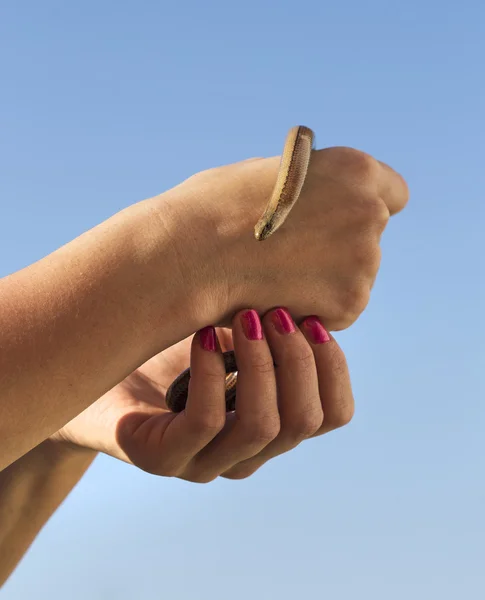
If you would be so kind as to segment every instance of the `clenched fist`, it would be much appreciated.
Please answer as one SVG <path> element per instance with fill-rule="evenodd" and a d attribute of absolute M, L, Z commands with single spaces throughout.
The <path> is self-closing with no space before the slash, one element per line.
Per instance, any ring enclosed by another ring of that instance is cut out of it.
<path fill-rule="evenodd" d="M 297 320 L 308 314 L 319 315 L 330 330 L 339 330 L 350 326 L 366 307 L 380 264 L 380 237 L 391 216 L 404 208 L 408 199 L 408 188 L 403 178 L 385 164 L 359 151 L 347 148 L 332 148 L 313 152 L 306 181 L 299 199 L 283 226 L 266 241 L 256 241 L 253 234 L 254 226 L 266 206 L 276 179 L 279 158 L 253 159 L 199 173 L 153 201 L 157 203 L 168 230 L 177 232 L 180 271 L 188 296 L 193 298 L 192 310 L 201 316 L 201 324 L 227 325 L 237 310 L 249 305 L 264 313 L 276 306 L 286 306 Z"/>

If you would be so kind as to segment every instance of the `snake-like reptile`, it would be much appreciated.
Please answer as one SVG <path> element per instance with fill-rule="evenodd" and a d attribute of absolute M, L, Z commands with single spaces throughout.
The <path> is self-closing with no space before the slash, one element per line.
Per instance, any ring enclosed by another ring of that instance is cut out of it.
<path fill-rule="evenodd" d="M 263 241 L 275 232 L 283 224 L 300 195 L 307 173 L 314 144 L 314 132 L 306 126 L 297 126 L 290 129 L 286 138 L 275 185 L 270 199 L 264 212 L 254 228 L 254 236 L 256 240 Z M 174 412 L 180 412 L 184 410 L 187 400 L 190 375 L 190 369 L 186 369 L 176 378 L 168 389 L 166 395 L 166 405 Z M 224 363 L 226 372 L 226 409 L 231 412 L 235 407 L 237 376 L 237 365 L 234 351 L 223 352 Z"/>

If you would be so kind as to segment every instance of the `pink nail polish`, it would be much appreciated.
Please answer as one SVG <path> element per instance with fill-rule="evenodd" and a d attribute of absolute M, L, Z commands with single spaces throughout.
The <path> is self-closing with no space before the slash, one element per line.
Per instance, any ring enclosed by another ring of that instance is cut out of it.
<path fill-rule="evenodd" d="M 293 320 L 291 316 L 287 310 L 283 308 L 278 308 L 271 314 L 271 319 L 277 331 L 281 334 L 287 334 L 294 333 L 296 330 Z"/>
<path fill-rule="evenodd" d="M 309 334 L 311 341 L 316 344 L 323 344 L 332 340 L 329 334 L 322 324 L 318 317 L 314 316 L 308 316 L 304 321 L 304 325 Z"/>
<path fill-rule="evenodd" d="M 241 322 L 243 330 L 245 335 L 248 340 L 262 340 L 264 336 L 261 322 L 259 316 L 257 312 L 253 310 L 248 310 L 241 315 Z"/>
<path fill-rule="evenodd" d="M 199 331 L 199 339 L 200 345 L 203 350 L 214 352 L 217 350 L 217 342 L 215 330 L 213 326 L 207 326 Z"/>

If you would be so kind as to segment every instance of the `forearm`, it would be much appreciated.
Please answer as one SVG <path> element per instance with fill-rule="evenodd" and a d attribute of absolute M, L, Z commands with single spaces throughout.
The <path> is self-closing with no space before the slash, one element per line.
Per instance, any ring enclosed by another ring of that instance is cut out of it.
<path fill-rule="evenodd" d="M 95 452 L 82 449 L 72 449 L 64 445 L 46 441 L 0 472 L 0 586 L 5 582 L 44 525 L 81 478 L 96 456 Z"/>
<path fill-rule="evenodd" d="M 174 242 L 171 226 L 163 222 L 160 209 L 155 210 L 149 201 L 127 209 L 38 262 L 0 281 L 0 470 L 39 444 L 115 385 L 152 355 L 193 332 L 198 325 L 196 315 L 189 305 L 191 281 L 185 282 L 179 249 Z"/>

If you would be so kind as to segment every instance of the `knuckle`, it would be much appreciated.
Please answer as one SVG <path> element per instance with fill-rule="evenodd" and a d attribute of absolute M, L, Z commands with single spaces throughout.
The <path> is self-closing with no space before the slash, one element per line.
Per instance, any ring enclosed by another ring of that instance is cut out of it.
<path fill-rule="evenodd" d="M 225 424 L 225 414 L 220 413 L 220 411 L 214 412 L 207 410 L 194 412 L 188 418 L 191 429 L 196 432 L 201 432 L 208 433 L 215 435 L 222 430 Z"/>
<path fill-rule="evenodd" d="M 275 439 L 279 434 L 281 426 L 279 417 L 278 415 L 270 416 L 267 415 L 260 418 L 245 422 L 245 437 L 250 444 L 254 444 L 258 446 L 265 446 Z"/>
<path fill-rule="evenodd" d="M 258 470 L 259 466 L 242 465 L 238 465 L 232 469 L 228 472 L 224 474 L 224 478 L 232 480 L 241 480 L 246 479 L 252 475 Z"/>
<path fill-rule="evenodd" d="M 163 465 L 153 470 L 149 471 L 152 474 L 164 477 L 170 478 L 177 477 L 179 473 L 179 469 L 174 465 Z"/>
<path fill-rule="evenodd" d="M 384 201 L 378 195 L 371 195 L 366 200 L 366 211 L 370 222 L 381 232 L 384 230 L 389 221 L 390 217 L 389 210 Z"/>
<path fill-rule="evenodd" d="M 347 220 L 347 224 L 352 229 L 353 233 L 367 233 L 374 239 L 380 236 L 384 230 L 389 220 L 390 216 L 389 210 L 383 200 L 377 194 L 375 190 L 368 190 L 361 185 L 358 190 L 352 195 L 352 202 L 348 205 Z"/>
<path fill-rule="evenodd" d="M 382 255 L 380 247 L 378 245 L 374 245 L 369 251 L 367 258 L 367 271 L 374 280 L 380 267 Z"/>
<path fill-rule="evenodd" d="M 291 365 L 296 364 L 299 370 L 305 372 L 309 372 L 315 368 L 315 358 L 313 352 L 308 344 L 302 340 L 302 342 L 290 350 L 288 357 Z"/>
<path fill-rule="evenodd" d="M 341 318 L 339 319 L 339 323 L 348 327 L 355 322 L 365 309 L 368 304 L 370 297 L 370 289 L 367 282 L 357 281 L 353 285 L 349 285 L 342 293 L 340 301 L 340 309 Z"/>
<path fill-rule="evenodd" d="M 370 299 L 370 292 L 369 287 L 367 283 L 356 286 L 353 291 L 351 298 L 352 307 L 356 318 L 364 311 L 368 304 Z"/>
<path fill-rule="evenodd" d="M 191 472 L 188 476 L 184 477 L 185 480 L 193 483 L 202 484 L 206 484 L 211 482 L 215 480 L 218 475 L 210 473 L 204 472 Z"/>
<path fill-rule="evenodd" d="M 269 374 L 274 372 L 274 364 L 272 358 L 270 357 L 258 354 L 256 354 L 250 358 L 248 362 L 248 366 L 252 371 L 257 373 L 263 375 Z"/>
<path fill-rule="evenodd" d="M 326 422 L 331 428 L 336 429 L 346 426 L 350 423 L 354 415 L 355 411 L 353 402 L 348 401 L 344 401 L 339 404 L 337 408 L 332 412 L 331 416 L 326 417 L 325 420 Z"/>
<path fill-rule="evenodd" d="M 374 277 L 379 268 L 381 257 L 381 251 L 379 245 L 373 240 L 366 236 L 366 237 L 355 244 L 352 255 L 353 261 L 360 273 L 364 274 L 366 276 Z"/>
<path fill-rule="evenodd" d="M 303 412 L 297 417 L 293 418 L 291 424 L 288 425 L 287 432 L 285 436 L 294 443 L 298 443 L 303 440 L 311 437 L 321 428 L 323 421 L 323 411 L 321 407 L 321 402 L 318 396 L 318 400 L 312 401 L 312 405 L 318 401 L 318 408 L 312 408 Z"/>
<path fill-rule="evenodd" d="M 355 413 L 355 409 L 353 404 L 346 404 L 344 408 L 338 412 L 337 427 L 342 427 L 347 425 L 351 422 L 353 418 Z"/>
<path fill-rule="evenodd" d="M 351 148 L 342 147 L 333 149 L 335 166 L 346 178 L 350 177 L 352 179 L 357 180 L 361 183 L 368 183 L 375 180 L 379 169 L 379 165 L 378 161 L 368 154 L 362 151 Z"/>
<path fill-rule="evenodd" d="M 170 464 L 171 463 L 165 461 L 155 460 L 152 458 L 146 458 L 148 459 L 138 460 L 134 462 L 136 467 L 149 474 L 161 477 L 165 477 L 170 478 L 179 476 L 179 466 L 174 463 Z"/>
<path fill-rule="evenodd" d="M 378 171 L 379 166 L 377 161 L 370 155 L 362 151 L 355 149 L 353 149 L 348 155 L 352 168 L 356 171 L 358 171 L 371 176 L 375 175 Z"/>

